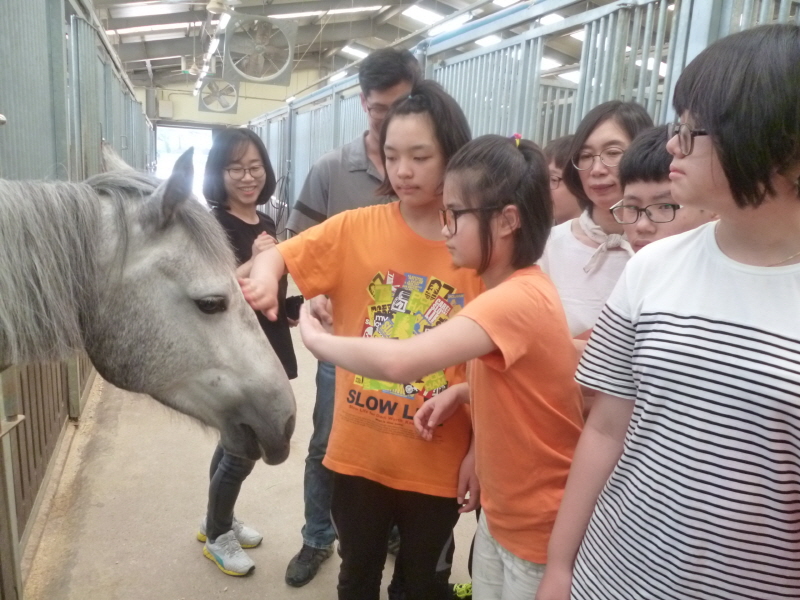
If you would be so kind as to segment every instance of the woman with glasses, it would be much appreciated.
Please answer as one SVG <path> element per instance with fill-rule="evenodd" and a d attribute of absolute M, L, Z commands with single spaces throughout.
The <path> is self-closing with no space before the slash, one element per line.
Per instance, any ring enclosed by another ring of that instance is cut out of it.
<path fill-rule="evenodd" d="M 582 120 L 574 136 L 569 152 L 570 159 L 565 163 L 562 183 L 576 197 L 583 212 L 580 216 L 553 228 L 540 265 L 554 282 L 564 305 L 571 333 L 575 337 L 587 337 L 632 252 L 623 235 L 622 229 L 608 210 L 623 197 L 619 183 L 618 165 L 628 146 L 639 132 L 653 126 L 652 120 L 643 107 L 632 102 L 610 101 L 595 107 Z"/>
<path fill-rule="evenodd" d="M 644 248 L 629 263 L 597 323 L 578 369 L 577 381 L 597 391 L 596 401 L 581 435 L 548 551 L 548 568 L 536 599 L 655 598 L 662 600 L 800 598 L 800 320 L 800 25 L 769 25 L 741 32 L 714 42 L 686 67 L 676 84 L 673 103 L 678 118 L 669 140 L 671 193 L 674 203 L 715 212 L 720 220 Z"/>
<path fill-rule="evenodd" d="M 227 234 L 236 258 L 237 276 L 241 278 L 249 275 L 254 256 L 275 245 L 276 225 L 271 218 L 256 208 L 268 202 L 276 188 L 276 179 L 264 144 L 253 131 L 243 128 L 232 128 L 221 131 L 215 136 L 205 167 L 203 193 L 215 216 Z M 248 575 L 256 566 L 243 549 L 258 546 L 262 539 L 261 534 L 234 518 L 234 506 L 243 482 L 255 465 L 254 461 L 228 453 L 219 444 L 211 461 L 208 511 L 197 535 L 199 541 L 205 542 L 204 555 L 215 563 L 225 574 L 237 576 Z M 258 320 L 290 379 L 297 377 L 297 364 L 285 310 L 286 278 L 280 284 L 281 309 L 275 322 L 256 312 Z"/>

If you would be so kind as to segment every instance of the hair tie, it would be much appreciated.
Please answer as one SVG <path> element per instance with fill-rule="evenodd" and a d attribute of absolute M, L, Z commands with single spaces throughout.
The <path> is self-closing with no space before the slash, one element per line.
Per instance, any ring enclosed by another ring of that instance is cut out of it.
<path fill-rule="evenodd" d="M 511 136 L 511 138 L 515 140 L 515 144 L 518 149 L 520 145 L 520 141 L 522 138 L 521 134 L 517 133 L 516 133 Z"/>

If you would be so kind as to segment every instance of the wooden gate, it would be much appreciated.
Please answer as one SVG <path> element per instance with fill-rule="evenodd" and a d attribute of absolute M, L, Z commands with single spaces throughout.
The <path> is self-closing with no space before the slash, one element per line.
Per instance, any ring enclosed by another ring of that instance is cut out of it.
<path fill-rule="evenodd" d="M 26 365 L 12 368 L 3 373 L 6 393 L 12 395 L 11 400 L 27 418 L 10 433 L 18 532 L 21 537 L 26 527 L 52 455 L 68 415 L 69 397 L 68 363 L 51 363 Z"/>

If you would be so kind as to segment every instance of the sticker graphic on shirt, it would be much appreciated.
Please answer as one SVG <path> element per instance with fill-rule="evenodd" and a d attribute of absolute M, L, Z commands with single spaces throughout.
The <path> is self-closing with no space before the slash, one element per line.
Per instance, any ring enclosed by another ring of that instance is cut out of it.
<path fill-rule="evenodd" d="M 377 273 L 369 282 L 368 291 L 374 303 L 367 307 L 367 315 L 362 330 L 362 337 L 379 337 L 389 339 L 406 339 L 439 325 L 464 307 L 464 294 L 458 294 L 453 286 L 437 278 L 388 270 L 384 273 Z M 448 388 L 448 382 L 443 370 L 423 377 L 420 381 L 397 384 L 356 376 L 353 383 L 366 391 L 377 391 L 410 399 L 420 394 L 426 400 Z"/>

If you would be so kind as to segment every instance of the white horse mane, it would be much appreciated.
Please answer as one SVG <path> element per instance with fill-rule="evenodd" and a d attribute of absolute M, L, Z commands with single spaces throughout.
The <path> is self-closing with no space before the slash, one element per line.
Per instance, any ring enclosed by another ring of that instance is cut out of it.
<path fill-rule="evenodd" d="M 164 228 L 179 223 L 196 242 L 206 260 L 223 263 L 233 269 L 223 233 L 201 205 L 191 198 L 182 204 L 169 221 L 164 223 L 157 203 L 144 203 L 160 183 L 156 179 L 131 170 L 110 172 L 95 176 L 83 183 L 11 181 L 0 180 L 0 369 L 9 364 L 63 359 L 84 346 L 82 319 L 91 303 L 96 301 L 99 284 L 97 254 L 102 229 L 102 196 L 111 201 L 116 215 L 118 232 L 122 235 L 118 245 L 119 256 L 124 256 L 131 217 Z"/>

